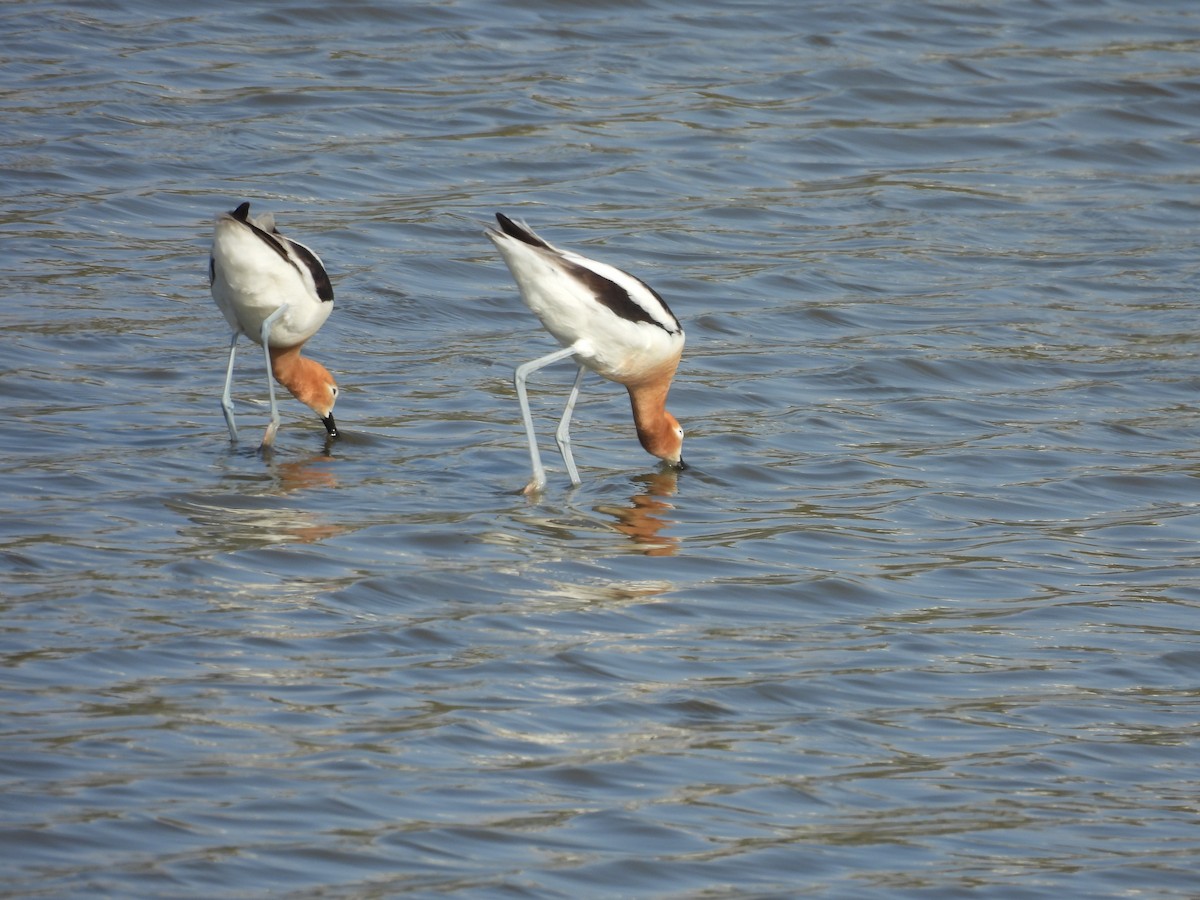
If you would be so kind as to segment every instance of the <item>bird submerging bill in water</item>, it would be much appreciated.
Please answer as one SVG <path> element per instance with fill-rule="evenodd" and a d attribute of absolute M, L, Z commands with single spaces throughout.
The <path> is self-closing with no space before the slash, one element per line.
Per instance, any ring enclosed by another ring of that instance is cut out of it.
<path fill-rule="evenodd" d="M 571 450 L 568 425 L 587 369 L 625 386 L 629 393 L 637 436 L 646 451 L 678 469 L 685 468 L 681 455 L 683 432 L 677 420 L 665 408 L 667 395 L 684 347 L 683 328 L 661 297 L 639 279 L 610 265 L 552 246 L 526 225 L 497 212 L 498 228 L 490 227 L 485 232 L 499 250 L 517 284 L 524 301 L 563 348 L 517 367 L 514 379 L 530 449 L 533 476 L 524 492 L 542 491 L 546 482 L 527 396 L 526 381 L 530 373 L 570 356 L 577 361 L 578 371 L 555 436 L 573 485 L 581 483 Z"/>
<path fill-rule="evenodd" d="M 319 257 L 307 247 L 279 233 L 270 213 L 250 218 L 248 201 L 217 218 L 210 259 L 210 284 L 213 297 L 233 331 L 221 404 L 232 441 L 238 442 L 231 393 L 236 345 L 241 334 L 263 346 L 267 366 L 271 420 L 262 439 L 261 449 L 271 448 L 280 421 L 272 376 L 319 416 L 330 437 L 339 436 L 332 413 L 339 390 L 332 375 L 322 364 L 300 355 L 303 345 L 325 322 L 333 308 L 333 288 Z"/>

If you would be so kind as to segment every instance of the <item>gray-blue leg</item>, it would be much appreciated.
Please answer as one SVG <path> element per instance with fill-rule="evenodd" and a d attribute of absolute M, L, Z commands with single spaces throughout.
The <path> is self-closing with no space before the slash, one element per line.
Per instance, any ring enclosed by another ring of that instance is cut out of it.
<path fill-rule="evenodd" d="M 527 395 L 526 380 L 531 373 L 574 354 L 571 348 L 565 348 L 518 366 L 514 374 L 514 384 L 516 388 L 529 444 L 532 470 L 532 477 L 525 490 L 526 494 L 540 491 L 545 487 L 546 479 L 537 444 L 537 439 Z"/>
<path fill-rule="evenodd" d="M 288 304 L 284 303 L 275 311 L 264 320 L 261 329 L 261 342 L 264 350 L 270 403 L 270 412 L 271 420 L 264 434 L 260 449 L 268 449 L 272 446 L 275 435 L 280 423 L 280 419 L 277 406 L 269 345 L 269 338 L 271 329 L 274 323 L 288 308 Z"/>
<path fill-rule="evenodd" d="M 570 478 L 573 485 L 579 485 L 581 481 L 572 455 L 569 429 L 571 417 L 580 392 L 580 388 L 586 369 L 580 365 L 556 432 L 556 440 Z"/>
<path fill-rule="evenodd" d="M 235 422 L 233 404 L 231 396 L 231 386 L 237 342 L 241 333 L 235 330 L 230 343 L 226 377 L 221 402 L 222 409 L 227 425 L 232 443 L 238 443 L 238 434 Z"/>

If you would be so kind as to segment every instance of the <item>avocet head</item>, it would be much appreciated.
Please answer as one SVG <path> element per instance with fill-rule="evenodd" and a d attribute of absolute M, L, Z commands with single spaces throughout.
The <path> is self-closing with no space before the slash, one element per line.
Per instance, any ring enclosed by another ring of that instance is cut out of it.
<path fill-rule="evenodd" d="M 664 410 L 661 418 L 654 428 L 638 428 L 639 440 L 646 451 L 677 469 L 687 468 L 682 459 L 682 448 L 684 432 L 679 423 L 671 413 Z"/>
<path fill-rule="evenodd" d="M 286 385 L 293 396 L 314 411 L 321 420 L 330 436 L 335 437 L 339 435 L 333 415 L 333 410 L 339 393 L 339 389 L 331 373 L 322 364 L 306 358 L 302 377 L 293 379 Z"/>

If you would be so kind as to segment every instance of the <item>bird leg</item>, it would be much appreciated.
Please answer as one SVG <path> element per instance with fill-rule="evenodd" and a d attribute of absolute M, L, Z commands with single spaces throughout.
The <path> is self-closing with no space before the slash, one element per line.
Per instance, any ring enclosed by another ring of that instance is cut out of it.
<path fill-rule="evenodd" d="M 530 374 L 553 363 L 572 355 L 574 351 L 570 348 L 564 348 L 547 355 L 523 364 L 517 367 L 514 374 L 514 384 L 517 392 L 530 450 L 532 477 L 524 492 L 528 494 L 540 492 L 545 486 L 546 479 L 537 444 L 537 439 L 527 395 L 526 380 Z"/>
<path fill-rule="evenodd" d="M 222 409 L 230 435 L 231 443 L 237 444 L 238 434 L 234 417 L 234 410 L 231 395 L 231 386 L 233 375 L 236 345 L 241 333 L 235 330 L 230 343 L 226 377 L 221 402 Z"/>
<path fill-rule="evenodd" d="M 265 432 L 259 450 L 269 450 L 272 446 L 275 435 L 280 423 L 274 386 L 272 363 L 269 344 L 270 331 L 274 323 L 288 308 L 288 304 L 284 303 L 265 319 L 261 327 L 261 341 L 264 351 L 267 373 L 271 420 Z"/>
<path fill-rule="evenodd" d="M 581 481 L 572 455 L 569 429 L 571 417 L 580 392 L 580 388 L 586 369 L 580 365 L 556 432 L 556 440 L 562 457 L 573 485 L 579 485 Z"/>

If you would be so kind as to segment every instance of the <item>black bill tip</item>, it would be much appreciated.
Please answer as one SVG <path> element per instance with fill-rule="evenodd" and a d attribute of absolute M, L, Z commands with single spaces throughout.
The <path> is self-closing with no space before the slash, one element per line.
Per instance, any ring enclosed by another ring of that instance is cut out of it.
<path fill-rule="evenodd" d="M 325 427 L 329 436 L 332 437 L 338 437 L 339 435 L 333 415 L 332 414 L 321 418 L 322 423 Z"/>

